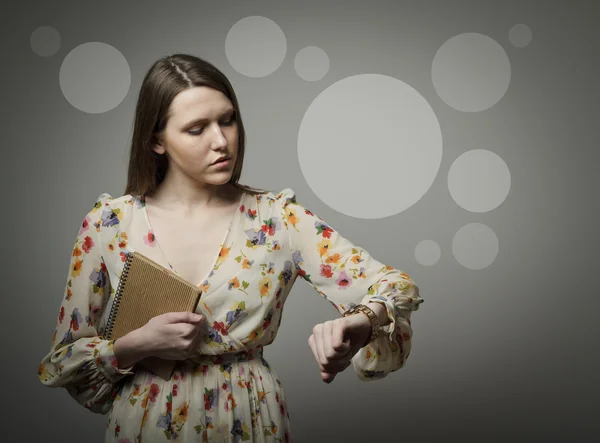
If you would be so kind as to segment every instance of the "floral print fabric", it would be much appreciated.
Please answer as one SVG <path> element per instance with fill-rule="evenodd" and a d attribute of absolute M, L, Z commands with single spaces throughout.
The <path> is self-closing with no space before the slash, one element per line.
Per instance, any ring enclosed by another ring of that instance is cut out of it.
<path fill-rule="evenodd" d="M 311 211 L 298 203 L 293 189 L 286 188 L 279 192 L 256 195 L 244 193 L 218 251 L 214 251 L 214 264 L 210 273 L 199 285 L 203 292 L 196 312 L 207 317 L 206 333 L 189 359 L 178 363 L 171 379 L 167 382 L 137 365 L 119 369 L 112 342 L 102 338 L 127 252 L 138 251 L 167 268 L 173 269 L 162 253 L 146 213 L 144 196 L 125 195 L 115 198 L 103 193 L 81 223 L 73 249 L 66 286 L 49 352 L 41 361 L 38 371 L 39 380 L 48 387 L 63 387 L 81 405 L 93 412 L 108 415 L 105 442 L 123 443 L 177 441 L 189 442 L 292 441 L 290 418 L 282 385 L 276 372 L 263 357 L 263 349 L 275 340 L 286 299 L 298 276 L 309 284 L 341 313 L 355 304 L 377 302 L 384 304 L 390 320 L 385 332 L 353 356 L 352 365 L 359 379 L 364 381 L 380 379 L 404 366 L 411 350 L 411 314 L 423 302 L 416 284 L 406 273 L 379 262 L 364 249 L 353 244 Z"/>

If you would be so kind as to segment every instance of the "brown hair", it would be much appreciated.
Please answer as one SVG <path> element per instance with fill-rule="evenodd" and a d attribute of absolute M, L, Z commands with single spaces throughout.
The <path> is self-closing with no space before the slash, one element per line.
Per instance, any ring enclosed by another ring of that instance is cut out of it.
<path fill-rule="evenodd" d="M 136 107 L 125 194 L 138 195 L 153 193 L 164 178 L 169 164 L 166 155 L 159 155 L 151 150 L 165 128 L 170 114 L 170 105 L 177 94 L 184 90 L 199 86 L 206 86 L 222 92 L 231 102 L 234 107 L 238 129 L 238 154 L 229 183 L 235 187 L 251 194 L 262 194 L 269 191 L 252 188 L 238 183 L 241 173 L 245 149 L 245 132 L 236 95 L 231 84 L 224 74 L 210 63 L 196 56 L 178 53 L 158 59 L 146 73 L 140 90 Z"/>

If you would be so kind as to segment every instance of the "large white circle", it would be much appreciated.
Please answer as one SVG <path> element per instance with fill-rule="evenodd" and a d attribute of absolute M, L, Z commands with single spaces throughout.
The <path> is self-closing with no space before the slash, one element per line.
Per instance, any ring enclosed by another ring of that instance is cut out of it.
<path fill-rule="evenodd" d="M 491 38 L 485 35 L 477 33 L 465 33 L 453 37 L 448 40 L 439 48 L 434 57 L 432 67 L 432 79 L 434 88 L 441 99 L 451 107 L 460 111 L 471 112 L 483 111 L 493 106 L 503 97 L 507 90 L 511 79 L 511 67 L 509 58 L 501 45 Z"/>
<path fill-rule="evenodd" d="M 497 237 L 493 230 L 486 225 L 481 223 L 469 223 L 460 228 L 454 236 L 452 244 L 452 251 L 454 256 L 459 263 L 466 268 L 473 270 L 479 270 L 488 266 L 494 262 L 499 250 L 499 242 Z"/>
<path fill-rule="evenodd" d="M 233 25 L 226 37 L 225 48 L 226 57 L 233 68 L 241 74 L 254 78 L 267 76 L 279 68 L 285 58 L 287 48 L 286 37 L 282 30 L 274 21 L 262 16 L 250 16 L 242 19 Z"/>
<path fill-rule="evenodd" d="M 464 153 L 455 160 L 448 171 L 448 187 L 451 195 L 455 202 L 464 209 L 473 212 L 486 212 L 495 209 L 506 199 L 511 187 L 511 176 L 509 168 L 499 155 L 488 150 L 476 149 Z"/>
<path fill-rule="evenodd" d="M 60 86 L 64 96 L 71 105 L 84 112 L 96 114 L 110 111 L 119 105 L 127 95 L 131 82 L 131 72 L 127 61 L 120 51 L 110 45 L 99 42 L 88 42 L 76 47 L 66 56 L 61 65 L 59 76 Z"/>
<path fill-rule="evenodd" d="M 442 135 L 438 120 L 432 108 L 421 94 L 401 80 L 380 74 L 362 74 L 345 78 L 328 87 L 316 97 L 307 110 L 300 125 L 298 139 L 298 153 L 300 168 L 307 182 L 316 195 L 328 205 L 341 213 L 358 218 L 373 219 L 394 215 L 412 206 L 429 190 L 438 172 L 442 156 Z"/>

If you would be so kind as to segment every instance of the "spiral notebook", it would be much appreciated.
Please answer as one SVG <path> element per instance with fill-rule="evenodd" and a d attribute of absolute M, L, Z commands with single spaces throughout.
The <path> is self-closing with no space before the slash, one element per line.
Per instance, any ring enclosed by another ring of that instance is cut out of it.
<path fill-rule="evenodd" d="M 153 317 L 169 312 L 195 311 L 202 293 L 201 289 L 195 286 L 168 269 L 160 265 L 138 252 L 131 252 L 127 254 L 124 267 L 115 294 L 114 300 L 105 329 L 104 338 L 111 340 L 120 338 L 130 332 L 143 326 Z M 170 380 L 176 361 L 151 356 L 137 362 L 165 380 Z"/>

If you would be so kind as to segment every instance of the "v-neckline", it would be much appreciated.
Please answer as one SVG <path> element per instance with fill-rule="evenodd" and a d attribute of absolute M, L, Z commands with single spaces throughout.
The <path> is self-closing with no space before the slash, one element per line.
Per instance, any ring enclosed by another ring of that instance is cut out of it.
<path fill-rule="evenodd" d="M 212 263 L 207 275 L 202 278 L 199 283 L 188 282 L 199 288 L 204 282 L 208 280 L 213 272 L 216 265 L 222 249 L 229 239 L 230 234 L 236 226 L 240 216 L 240 207 L 244 202 L 245 192 L 242 191 L 232 218 L 224 235 L 216 253 L 213 256 Z M 150 220 L 146 205 L 146 197 L 144 193 L 139 197 L 141 201 L 141 207 L 148 228 L 154 237 L 153 241 L 158 248 L 164 261 L 166 262 L 171 270 L 180 277 L 184 278 L 171 264 L 163 249 L 159 243 Z"/>

